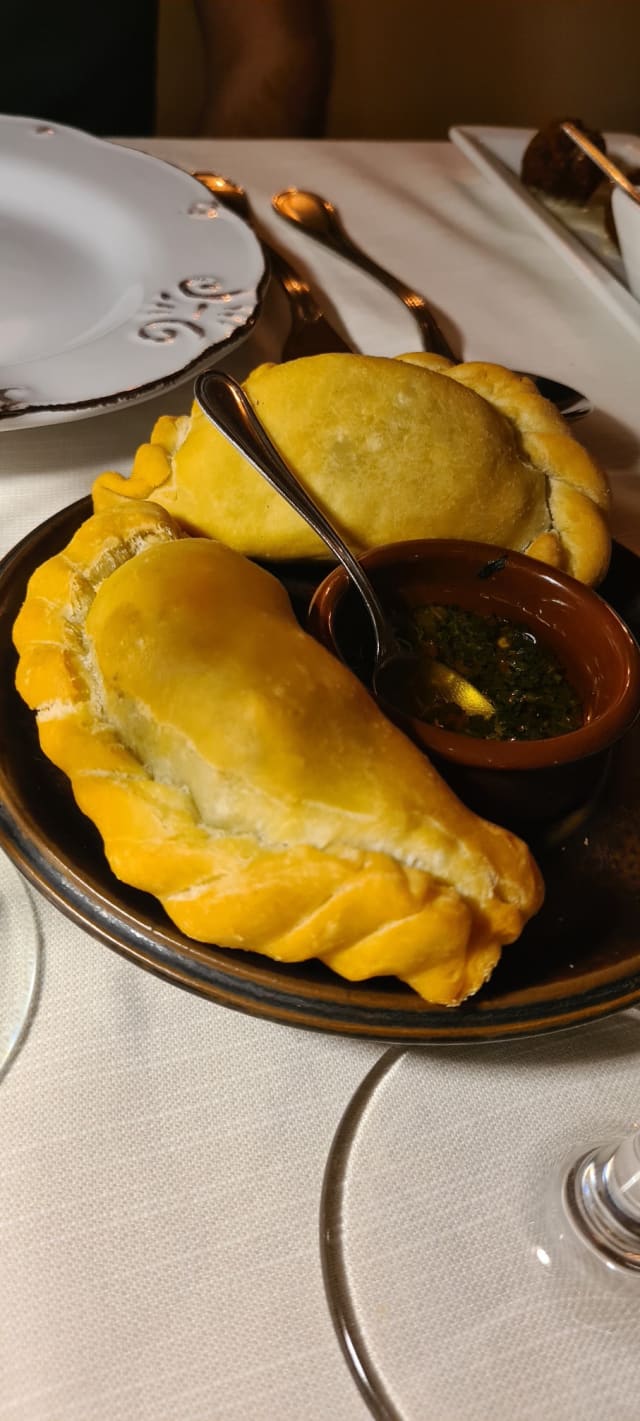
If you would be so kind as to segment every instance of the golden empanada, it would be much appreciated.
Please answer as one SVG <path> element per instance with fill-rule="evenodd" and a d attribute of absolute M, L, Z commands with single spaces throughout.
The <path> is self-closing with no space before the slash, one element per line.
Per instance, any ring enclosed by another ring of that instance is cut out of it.
<path fill-rule="evenodd" d="M 287 963 L 317 957 L 350 980 L 395 973 L 430 1001 L 453 1005 L 477 990 L 542 899 L 541 878 L 526 846 L 513 835 L 473 815 L 448 789 L 420 751 L 385 718 L 354 676 L 299 627 L 282 584 L 268 573 L 215 540 L 186 537 L 164 511 L 151 503 L 128 501 L 83 523 L 65 551 L 36 570 L 14 629 L 19 693 L 37 712 L 41 748 L 70 778 L 77 803 L 99 828 L 111 868 L 125 882 L 155 894 L 184 934 L 225 947 L 251 949 Z"/>
<path fill-rule="evenodd" d="M 424 354 L 393 359 L 339 354 L 305 358 L 278 366 L 260 366 L 244 385 L 261 419 L 282 452 L 357 552 L 388 542 L 425 537 L 462 537 L 525 551 L 565 569 L 585 583 L 596 583 L 605 572 L 611 547 L 607 521 L 608 495 L 604 477 L 553 407 L 539 395 L 531 382 L 501 367 L 477 363 L 456 365 Z M 149 498 L 164 507 L 187 529 L 221 539 L 241 553 L 265 559 L 326 557 L 326 548 L 294 511 L 259 476 L 194 406 L 191 415 L 158 420 L 149 443 L 139 447 L 130 480 L 108 472 L 93 486 L 96 511 L 126 497 Z"/>

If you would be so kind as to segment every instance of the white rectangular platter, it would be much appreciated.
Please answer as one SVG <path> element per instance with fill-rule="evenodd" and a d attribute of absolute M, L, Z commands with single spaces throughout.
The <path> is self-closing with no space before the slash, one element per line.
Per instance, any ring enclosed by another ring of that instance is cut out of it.
<path fill-rule="evenodd" d="M 585 207 L 551 198 L 544 198 L 525 187 L 520 180 L 521 160 L 534 130 L 500 127 L 458 126 L 450 129 L 451 140 L 523 216 L 535 226 L 542 237 L 556 249 L 574 271 L 607 306 L 611 313 L 640 341 L 640 302 L 630 293 L 622 259 L 604 224 L 604 188 Z M 640 137 L 628 134 L 612 133 L 605 135 L 609 155 L 624 166 L 640 167 Z"/>

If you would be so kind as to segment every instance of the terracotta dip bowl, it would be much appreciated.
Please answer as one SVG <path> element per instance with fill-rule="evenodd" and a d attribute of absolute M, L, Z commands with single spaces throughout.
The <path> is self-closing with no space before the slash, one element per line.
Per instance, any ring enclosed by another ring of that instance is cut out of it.
<path fill-rule="evenodd" d="M 547 739 L 508 741 L 476 738 L 434 726 L 378 699 L 382 709 L 425 750 L 460 797 L 474 810 L 513 828 L 557 820 L 589 802 L 604 780 L 611 746 L 629 729 L 640 711 L 640 651 L 627 626 L 601 597 L 570 577 L 534 559 L 489 545 L 456 540 L 426 540 L 385 545 L 368 553 L 361 560 L 386 607 L 408 609 L 434 604 L 455 606 L 480 615 L 495 614 L 533 630 L 540 644 L 555 653 L 582 705 L 584 720 L 580 728 Z M 309 630 L 368 684 L 373 658 L 373 635 L 367 611 L 342 568 L 336 568 L 318 586 L 309 608 Z"/>

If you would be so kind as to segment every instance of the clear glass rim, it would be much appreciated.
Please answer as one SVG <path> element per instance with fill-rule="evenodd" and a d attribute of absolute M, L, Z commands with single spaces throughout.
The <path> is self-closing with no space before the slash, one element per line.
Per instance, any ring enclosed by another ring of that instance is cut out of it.
<path fill-rule="evenodd" d="M 0 947 L 5 957 L 6 973 L 6 986 L 4 998 L 0 998 L 0 1081 L 14 1062 L 26 1038 L 38 1004 L 41 982 L 42 959 L 40 934 L 34 907 L 28 888 L 22 876 L 4 853 L 0 853 L 0 902 L 4 905 L 7 916 L 8 939 Z"/>
<path fill-rule="evenodd" d="M 406 1048 L 395 1047 L 384 1052 L 364 1078 L 350 1100 L 336 1130 L 325 1166 L 320 1207 L 320 1253 L 325 1294 L 335 1331 L 350 1372 L 368 1408 L 377 1421 L 403 1421 L 368 1350 L 351 1293 L 343 1244 L 344 1235 L 342 1226 L 344 1191 L 350 1154 L 368 1106 L 381 1082 L 408 1052 Z"/>

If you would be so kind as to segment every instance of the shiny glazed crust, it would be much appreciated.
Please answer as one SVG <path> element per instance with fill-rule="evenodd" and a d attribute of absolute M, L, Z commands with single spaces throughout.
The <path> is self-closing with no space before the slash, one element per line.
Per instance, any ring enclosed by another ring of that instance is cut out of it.
<path fill-rule="evenodd" d="M 394 973 L 430 1001 L 453 1006 L 478 989 L 542 900 L 541 878 L 526 846 L 511 834 L 474 816 L 446 787 L 423 755 L 382 715 L 355 677 L 298 626 L 283 587 L 274 577 L 217 542 L 185 537 L 168 516 L 153 504 L 130 501 L 88 519 L 65 550 L 35 571 L 13 633 L 19 656 L 16 686 L 36 713 L 43 752 L 69 776 L 77 803 L 99 828 L 109 863 L 119 879 L 156 895 L 180 930 L 194 939 L 259 952 L 286 963 L 317 957 L 351 981 Z"/>
<path fill-rule="evenodd" d="M 584 448 L 568 431 L 566 423 L 552 404 L 540 395 L 532 381 L 499 365 L 477 362 L 454 364 L 438 356 L 420 353 L 404 355 L 398 358 L 447 376 L 474 390 L 509 419 L 518 431 L 520 445 L 527 459 L 544 474 L 547 488 L 548 526 L 522 550 L 569 573 L 587 585 L 594 585 L 604 577 L 609 563 L 611 544 L 608 518 L 610 502 L 608 486 L 604 475 Z"/>
<path fill-rule="evenodd" d="M 358 552 L 383 543 L 423 537 L 460 537 L 512 547 L 549 562 L 590 585 L 602 579 L 609 560 L 608 489 L 603 475 L 551 404 L 543 399 L 529 380 L 499 366 L 479 363 L 453 364 L 440 357 L 420 353 L 389 359 L 349 355 L 319 356 L 254 370 L 244 386 L 277 445 Z M 191 415 L 158 420 L 149 443 L 138 448 L 131 478 L 106 472 L 94 484 L 94 505 L 97 511 L 124 498 L 153 498 L 190 530 L 217 537 L 249 556 L 278 559 L 327 556 L 321 541 L 234 451 L 194 405 Z"/>

